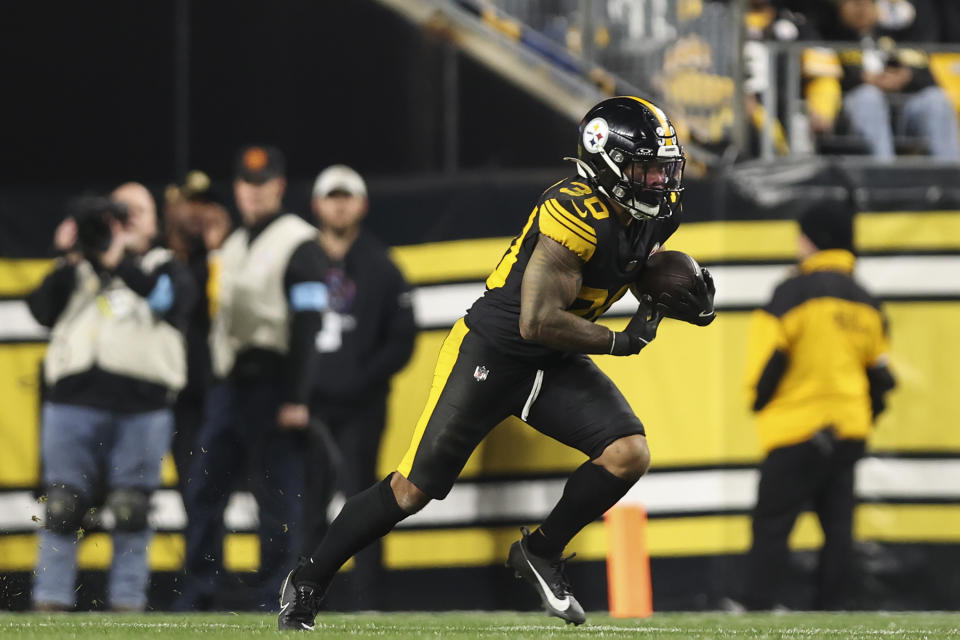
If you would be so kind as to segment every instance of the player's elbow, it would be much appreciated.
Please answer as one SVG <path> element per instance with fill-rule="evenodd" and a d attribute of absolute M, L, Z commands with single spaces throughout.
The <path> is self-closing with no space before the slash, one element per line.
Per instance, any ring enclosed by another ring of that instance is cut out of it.
<path fill-rule="evenodd" d="M 529 313 L 525 313 L 521 311 L 519 322 L 519 330 L 522 338 L 526 340 L 537 342 L 541 339 L 544 333 L 545 321 L 543 314 Z"/>

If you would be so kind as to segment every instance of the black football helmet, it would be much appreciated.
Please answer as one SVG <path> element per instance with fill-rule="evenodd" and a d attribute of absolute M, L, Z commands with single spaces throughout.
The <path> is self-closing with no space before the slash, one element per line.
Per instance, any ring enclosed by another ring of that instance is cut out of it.
<path fill-rule="evenodd" d="M 590 181 L 601 193 L 622 206 L 637 220 L 671 216 L 679 209 L 682 189 L 681 182 L 685 159 L 673 125 L 661 109 L 647 100 L 631 96 L 619 96 L 602 101 L 589 110 L 579 125 L 578 157 L 569 159 L 577 163 L 579 174 Z"/>

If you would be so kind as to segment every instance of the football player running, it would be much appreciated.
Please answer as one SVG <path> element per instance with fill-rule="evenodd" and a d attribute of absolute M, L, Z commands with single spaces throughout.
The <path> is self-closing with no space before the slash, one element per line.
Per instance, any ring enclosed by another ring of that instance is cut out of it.
<path fill-rule="evenodd" d="M 549 614 L 578 625 L 586 619 L 565 575 L 564 548 L 574 535 L 614 505 L 647 470 L 651 461 L 643 426 L 620 391 L 586 354 L 633 355 L 653 340 L 663 315 L 702 325 L 712 322 L 714 286 L 707 272 L 697 294 L 682 291 L 655 301 L 645 296 L 624 331 L 616 332 L 594 322 L 635 283 L 647 260 L 678 229 L 684 156 L 673 125 L 659 107 L 639 97 L 615 97 L 596 104 L 580 122 L 576 176 L 558 182 L 544 192 L 486 282 L 486 291 L 456 323 L 441 347 L 430 393 L 407 452 L 393 474 L 348 500 L 314 551 L 289 573 L 281 588 L 279 629 L 312 629 L 324 595 L 336 572 L 351 556 L 435 499 L 445 498 L 475 447 L 502 419 L 515 414 L 537 430 L 583 452 L 590 458 L 569 477 L 559 502 L 536 531 L 521 530 L 522 537 L 511 546 L 506 564 L 535 588 Z"/>

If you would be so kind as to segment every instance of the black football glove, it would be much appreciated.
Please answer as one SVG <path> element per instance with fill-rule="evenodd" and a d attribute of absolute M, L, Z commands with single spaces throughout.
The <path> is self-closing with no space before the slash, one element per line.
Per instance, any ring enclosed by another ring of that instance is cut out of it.
<path fill-rule="evenodd" d="M 658 326 L 663 316 L 659 305 L 655 305 L 651 296 L 646 294 L 640 297 L 640 304 L 637 311 L 631 319 L 623 332 L 612 332 L 610 354 L 619 356 L 630 355 L 638 353 L 655 338 Z"/>
<path fill-rule="evenodd" d="M 670 292 L 661 293 L 658 299 L 658 306 L 662 307 L 664 316 L 690 323 L 699 326 L 709 325 L 716 317 L 714 299 L 716 290 L 712 276 L 706 268 L 701 268 L 701 278 L 697 278 L 692 289 L 677 288 Z"/>

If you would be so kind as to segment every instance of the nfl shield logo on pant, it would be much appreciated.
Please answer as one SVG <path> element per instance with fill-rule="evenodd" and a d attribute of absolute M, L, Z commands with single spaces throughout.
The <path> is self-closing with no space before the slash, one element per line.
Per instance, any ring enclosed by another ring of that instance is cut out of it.
<path fill-rule="evenodd" d="M 479 382 L 485 381 L 488 377 L 489 371 L 486 367 L 482 365 L 478 365 L 475 370 L 474 375 L 475 380 Z"/>

